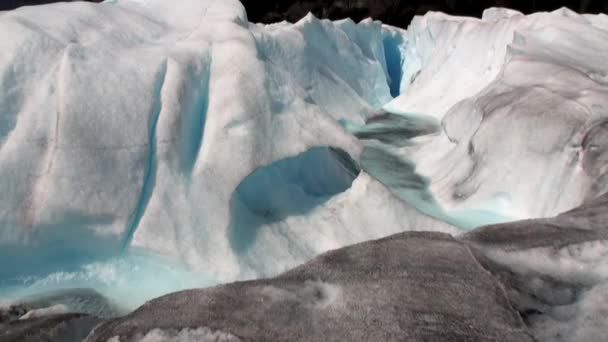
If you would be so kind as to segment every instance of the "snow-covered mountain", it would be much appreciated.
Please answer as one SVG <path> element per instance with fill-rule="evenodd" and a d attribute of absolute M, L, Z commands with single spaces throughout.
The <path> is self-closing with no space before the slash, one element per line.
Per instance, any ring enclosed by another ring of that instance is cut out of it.
<path fill-rule="evenodd" d="M 580 15 L 566 9 L 526 16 L 511 10 L 492 8 L 480 20 L 434 13 L 415 18 L 406 31 L 367 19 L 361 22 L 320 20 L 310 15 L 296 23 L 253 24 L 239 1 L 138 1 L 120 0 L 101 3 L 64 3 L 0 12 L 0 258 L 7 261 L 0 268 L 0 295 L 7 300 L 58 289 L 77 287 L 94 288 L 123 309 L 131 309 L 154 297 L 173 291 L 278 274 L 329 250 L 405 231 L 439 231 L 457 236 L 478 226 L 523 219 L 551 217 L 594 199 L 605 192 L 608 91 L 608 16 Z"/>

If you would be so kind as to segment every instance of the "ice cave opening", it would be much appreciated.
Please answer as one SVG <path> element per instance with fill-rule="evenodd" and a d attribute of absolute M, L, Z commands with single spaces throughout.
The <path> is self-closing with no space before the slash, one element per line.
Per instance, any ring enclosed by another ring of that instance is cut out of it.
<path fill-rule="evenodd" d="M 360 172 L 358 165 L 345 151 L 336 148 L 326 147 L 314 147 L 298 155 L 278 160 L 266 166 L 257 169 L 241 181 L 230 200 L 231 220 L 229 238 L 233 249 L 238 253 L 246 251 L 249 245 L 255 240 L 257 231 L 260 227 L 281 221 L 290 216 L 299 215 L 305 215 L 315 208 L 321 206 L 333 196 L 347 190 Z"/>

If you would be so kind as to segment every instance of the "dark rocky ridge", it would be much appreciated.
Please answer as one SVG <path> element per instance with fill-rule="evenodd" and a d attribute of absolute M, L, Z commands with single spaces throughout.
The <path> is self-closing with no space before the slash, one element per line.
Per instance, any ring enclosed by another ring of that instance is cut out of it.
<path fill-rule="evenodd" d="M 574 209 L 561 214 L 553 218 L 525 220 L 481 227 L 461 236 L 460 239 L 474 245 L 509 251 L 516 251 L 547 247 L 558 249 L 566 247 L 570 245 L 596 241 L 608 240 L 608 193 L 589 201 Z"/>
<path fill-rule="evenodd" d="M 10 342 L 14 341 L 25 342 L 77 342 L 82 341 L 86 337 L 93 327 L 100 323 L 100 319 L 84 314 L 59 314 L 22 320 L 16 320 L 6 324 L 0 324 L 0 342 Z"/>
<path fill-rule="evenodd" d="M 533 341 L 521 319 L 511 307 L 501 286 L 477 261 L 466 245 L 445 234 L 426 232 L 409 232 L 336 250 L 322 255 L 303 265 L 274 278 L 221 285 L 213 288 L 184 291 L 162 297 L 149 302 L 128 316 L 107 323 L 96 329 L 89 341 L 104 341 L 119 335 L 122 340 L 130 340 L 153 329 L 174 330 L 202 327 L 225 333 L 245 341 L 319 341 L 323 340 L 348 341 Z"/>
<path fill-rule="evenodd" d="M 7 306 L 0 306 L 0 342 L 8 341 L 35 342 L 45 341 L 78 342 L 83 340 L 95 325 L 99 324 L 102 320 L 117 316 L 124 313 L 115 308 L 112 303 L 96 291 L 88 289 L 66 289 L 23 298 L 19 301 Z M 29 312 L 40 310 L 51 309 L 57 306 L 62 306 L 68 313 L 59 313 L 55 311 L 31 315 L 26 319 L 21 318 Z"/>
<path fill-rule="evenodd" d="M 582 13 L 589 13 L 608 12 L 608 1 L 602 0 L 459 0 L 316 0 L 271 0 L 267 1 L 251 0 L 241 0 L 247 10 L 249 20 L 253 22 L 271 23 L 286 20 L 294 22 L 311 12 L 320 18 L 340 19 L 349 17 L 357 21 L 367 17 L 371 17 L 391 25 L 406 28 L 414 15 L 421 15 L 429 11 L 440 11 L 455 15 L 480 16 L 484 9 L 491 7 L 509 7 L 526 13 L 555 10 L 561 7 L 566 7 Z M 35 5 L 56 2 L 52 0 L 1 0 L 0 5 L 0 10 L 8 10 L 27 5 Z M 92 2 L 99 2 L 102 0 L 88 0 Z"/>

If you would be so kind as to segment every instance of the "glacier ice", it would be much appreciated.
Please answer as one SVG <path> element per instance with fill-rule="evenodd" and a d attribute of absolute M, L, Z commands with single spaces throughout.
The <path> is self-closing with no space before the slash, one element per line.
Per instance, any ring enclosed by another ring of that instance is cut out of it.
<path fill-rule="evenodd" d="M 579 15 L 566 10 L 528 15 L 503 9 L 488 9 L 481 19 L 451 17 L 437 12 L 415 18 L 406 31 L 369 20 L 356 23 L 348 19 L 332 22 L 309 15 L 296 23 L 252 24 L 238 1 L 117 1 L 98 4 L 74 3 L 21 8 L 0 16 L 0 259 L 17 261 L 0 267 L 0 295 L 9 298 L 68 287 L 91 287 L 131 309 L 148 299 L 173 290 L 234 280 L 274 275 L 330 249 L 407 230 L 436 230 L 454 234 L 483 224 L 556 215 L 606 191 L 605 150 L 608 98 L 607 56 L 608 20 L 605 16 Z"/>
<path fill-rule="evenodd" d="M 355 163 L 346 153 L 321 147 L 315 147 L 297 156 L 279 160 L 267 166 L 258 169 L 241 181 L 230 199 L 231 218 L 229 235 L 232 247 L 238 253 L 255 242 L 256 231 L 259 227 L 284 220 L 288 217 L 306 215 L 316 207 L 320 206 L 333 196 L 345 191 L 349 188 L 359 172 Z M 339 156 L 340 154 L 345 155 L 342 162 Z"/>
<path fill-rule="evenodd" d="M 601 164 L 587 163 L 586 159 L 603 160 L 595 155 L 589 142 L 591 135 L 603 140 L 602 126 L 607 114 L 607 87 L 600 75 L 606 74 L 606 51 L 600 48 L 606 40 L 608 32 L 599 24 L 605 17 L 597 16 L 594 21 L 565 9 L 549 13 L 538 13 L 526 16 L 510 11 L 494 9 L 486 11 L 482 19 L 456 18 L 437 13 L 416 18 L 407 30 L 408 43 L 402 82 L 402 94 L 384 106 L 385 110 L 406 115 L 425 115 L 441 121 L 441 129 L 433 136 L 423 136 L 396 152 L 416 165 L 416 172 L 430 179 L 430 191 L 441 208 L 449 211 L 490 210 L 504 217 L 515 219 L 554 216 L 606 191 Z"/>
<path fill-rule="evenodd" d="M 356 162 L 364 146 L 338 123 L 362 124 L 391 99 L 384 45 L 387 29 L 377 22 L 328 21 L 309 16 L 292 26 L 284 23 L 266 26 L 249 23 L 239 2 L 181 1 L 175 4 L 152 0 L 143 2 L 117 1 L 98 4 L 75 3 L 22 8 L 0 16 L 1 43 L 0 78 L 2 118 L 0 142 L 0 241 L 2 257 L 23 260 L 0 270 L 4 288 L 40 290 L 64 286 L 94 287 L 104 294 L 117 296 L 131 307 L 167 289 L 163 284 L 141 296 L 129 296 L 122 291 L 134 286 L 138 279 L 120 280 L 127 271 L 145 278 L 170 269 L 173 263 L 184 264 L 198 282 L 168 280 L 176 289 L 280 272 L 325 250 L 419 226 L 431 226 L 454 232 L 453 228 L 424 215 L 394 197 L 385 187 L 363 173 L 333 196 L 307 213 L 289 211 L 275 220 L 237 229 L 259 230 L 243 250 L 231 237 L 235 215 L 231 200 L 246 177 L 274 163 L 321 147 L 341 150 Z M 265 189 L 250 186 L 249 204 L 259 195 L 278 196 L 280 186 L 271 178 Z M 154 267 L 140 256 L 152 253 L 165 260 Z M 326 168 L 316 176 L 328 177 Z M 391 59 L 390 71 L 395 69 L 396 61 Z M 90 270 L 107 270 L 91 275 Z M 392 37 L 401 31 L 391 30 Z"/>

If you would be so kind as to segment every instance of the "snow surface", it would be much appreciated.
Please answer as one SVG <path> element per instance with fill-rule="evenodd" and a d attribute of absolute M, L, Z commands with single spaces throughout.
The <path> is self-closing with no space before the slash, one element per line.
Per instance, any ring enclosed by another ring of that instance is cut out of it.
<path fill-rule="evenodd" d="M 92 287 L 130 309 L 160 294 L 184 288 L 275 274 L 327 250 L 407 230 L 434 230 L 454 233 L 483 224 L 522 218 L 553 216 L 605 191 L 604 125 L 608 111 L 608 17 L 581 15 L 565 10 L 527 16 L 504 9 L 488 9 L 482 19 L 460 18 L 434 13 L 415 18 L 406 32 L 368 19 L 356 24 L 350 20 L 332 22 L 309 15 L 295 24 L 252 25 L 239 1 L 183 0 L 174 2 L 118 0 L 98 4 L 66 3 L 24 8 L 0 14 L 0 259 L 17 261 L 0 267 L 1 296 L 14 297 L 66 287 Z M 379 138 L 395 121 L 379 122 L 372 118 L 386 111 L 409 121 L 399 133 Z"/>

